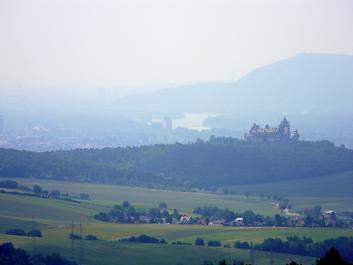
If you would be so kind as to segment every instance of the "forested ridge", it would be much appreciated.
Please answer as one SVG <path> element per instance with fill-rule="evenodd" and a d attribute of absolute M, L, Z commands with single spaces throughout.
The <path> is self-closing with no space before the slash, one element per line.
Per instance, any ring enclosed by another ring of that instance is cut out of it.
<path fill-rule="evenodd" d="M 353 151 L 342 147 L 337 147 L 328 141 L 312 142 L 279 142 L 249 143 L 234 138 L 212 137 L 206 142 L 200 140 L 194 143 L 186 144 L 158 145 L 136 147 L 92 149 L 82 149 L 67 151 L 56 151 L 40 153 L 5 149 L 0 149 L 0 177 L 29 177 L 118 184 L 163 185 L 176 186 L 205 187 L 221 185 L 232 185 L 250 183 L 262 183 L 283 180 L 314 177 L 353 169 Z"/>

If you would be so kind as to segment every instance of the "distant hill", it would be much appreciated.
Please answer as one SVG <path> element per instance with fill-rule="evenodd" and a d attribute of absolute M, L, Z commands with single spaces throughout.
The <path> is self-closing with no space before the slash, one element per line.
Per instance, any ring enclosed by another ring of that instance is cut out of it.
<path fill-rule="evenodd" d="M 66 151 L 46 152 L 40 153 L 0 149 L 0 177 L 30 177 L 78 181 L 149 186 L 206 187 L 229 185 L 264 183 L 279 181 L 311 178 L 329 174 L 353 170 L 353 151 L 342 147 L 336 147 L 331 143 L 326 141 L 318 142 L 280 142 L 252 144 L 232 138 L 218 138 L 212 137 L 206 142 L 201 141 L 191 144 L 158 145 L 138 147 L 93 149 Z"/>
<path fill-rule="evenodd" d="M 302 54 L 261 67 L 249 73 L 234 83 L 218 82 L 203 83 L 181 86 L 162 90 L 152 93 L 132 96 L 122 99 L 118 103 L 118 108 L 127 109 L 164 112 L 177 112 L 181 113 L 192 112 L 217 113 L 228 113 L 246 111 L 257 112 L 261 111 L 288 112 L 306 112 L 310 111 L 321 112 L 353 112 L 351 101 L 353 97 L 353 56 L 347 55 L 321 54 L 309 54 Z"/>
<path fill-rule="evenodd" d="M 227 100 L 223 94 L 226 91 L 230 91 L 234 87 L 234 83 L 218 82 L 208 82 L 206 83 L 202 83 L 179 86 L 160 90 L 151 93 L 139 94 L 126 97 L 118 101 L 117 107 L 121 109 L 133 111 L 143 111 L 163 113 L 170 112 L 181 113 L 185 113 L 189 112 L 194 113 L 201 112 L 203 113 L 218 112 L 219 110 L 221 100 Z"/>

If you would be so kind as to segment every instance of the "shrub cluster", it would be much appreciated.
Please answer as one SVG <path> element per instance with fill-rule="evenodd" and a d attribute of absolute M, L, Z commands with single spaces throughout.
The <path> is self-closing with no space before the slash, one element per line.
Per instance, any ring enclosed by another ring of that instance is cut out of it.
<path fill-rule="evenodd" d="M 123 239 L 118 240 L 121 242 L 144 243 L 161 244 L 167 244 L 167 243 L 163 238 L 159 240 L 159 239 L 146 235 L 143 234 L 138 236 L 133 236 L 129 238 Z"/>
<path fill-rule="evenodd" d="M 34 229 L 30 230 L 27 234 L 23 229 L 17 228 L 13 229 L 11 229 L 6 232 L 6 234 L 10 235 L 21 236 L 38 237 L 42 237 L 42 235 L 41 231 L 37 229 Z"/>

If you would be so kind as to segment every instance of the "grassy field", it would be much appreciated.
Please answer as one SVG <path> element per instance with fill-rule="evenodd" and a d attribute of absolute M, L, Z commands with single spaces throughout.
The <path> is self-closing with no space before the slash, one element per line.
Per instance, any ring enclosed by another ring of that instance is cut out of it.
<path fill-rule="evenodd" d="M 83 263 L 90 265 L 109 265 L 113 264 L 120 265 L 134 265 L 138 264 L 155 265 L 164 265 L 169 264 L 174 265 L 178 264 L 197 265 L 202 264 L 205 260 L 215 262 L 224 258 L 230 261 L 234 259 L 238 260 L 242 259 L 249 261 L 250 256 L 249 251 L 231 248 L 225 248 L 221 247 L 217 248 L 205 247 L 164 245 L 125 243 L 107 241 L 85 242 L 83 244 Z M 39 251 L 43 253 L 48 253 L 57 252 L 71 259 L 79 262 L 79 248 L 77 243 L 72 250 L 68 239 L 63 239 L 43 238 L 35 241 L 35 252 Z M 313 263 L 314 259 L 310 257 L 292 256 L 281 254 L 273 254 L 274 264 L 285 264 L 291 260 L 294 259 L 305 265 Z M 4 236 L 0 235 L 0 241 L 12 241 L 18 246 L 26 249 L 32 252 L 31 240 L 27 238 L 22 238 L 11 236 Z M 270 253 L 255 251 L 254 256 L 255 264 L 261 265 L 270 264 Z"/>
<path fill-rule="evenodd" d="M 259 197 L 251 197 L 247 198 L 242 195 L 225 195 L 194 192 L 188 192 L 172 191 L 153 189 L 128 187 L 124 186 L 83 183 L 77 183 L 61 181 L 30 179 L 14 179 L 18 182 L 27 186 L 32 186 L 38 184 L 45 188 L 50 190 L 57 189 L 63 192 L 67 192 L 71 194 L 87 193 L 92 197 L 91 203 L 111 206 L 115 204 L 120 204 L 122 201 L 127 200 L 134 205 L 145 207 L 155 207 L 161 202 L 167 202 L 169 209 L 177 208 L 180 212 L 191 213 L 195 207 L 202 206 L 216 206 L 222 208 L 228 208 L 240 212 L 251 209 L 257 213 L 265 215 L 274 215 L 278 212 L 273 201 L 264 199 Z"/>
<path fill-rule="evenodd" d="M 266 195 L 280 195 L 289 198 L 291 203 L 295 209 L 301 209 L 318 205 L 322 206 L 325 209 L 331 209 L 339 212 L 342 211 L 353 211 L 353 194 L 352 190 L 353 184 L 353 171 L 346 172 L 314 178 L 304 179 L 289 181 L 262 184 L 248 185 L 242 185 L 234 187 L 230 187 L 229 189 L 238 193 L 247 191 L 255 195 L 265 194 Z"/>
<path fill-rule="evenodd" d="M 266 238 L 272 237 L 285 239 L 288 236 L 293 235 L 310 237 L 317 241 L 321 241 L 330 238 L 341 236 L 353 236 L 353 229 L 319 228 L 303 228 L 271 227 L 233 227 L 213 226 L 191 225 L 171 225 L 149 224 L 118 224 L 95 222 L 97 223 L 85 223 L 83 226 L 83 233 L 92 233 L 96 235 L 101 239 L 108 240 L 115 240 L 141 234 L 147 234 L 159 238 L 164 238 L 169 242 L 178 241 L 194 243 L 196 238 L 200 237 L 207 241 L 210 240 L 218 240 L 224 243 L 233 243 L 238 240 L 259 243 Z M 65 226 L 61 226 L 54 229 L 48 230 L 52 236 L 54 233 L 56 236 L 67 235 L 71 224 Z"/>
<path fill-rule="evenodd" d="M 83 248 L 86 264 L 112 264 L 113 260 L 115 264 L 165 264 L 165 260 L 174 262 L 166 264 L 201 264 L 205 260 L 215 261 L 221 258 L 249 260 L 249 251 L 236 249 L 187 246 L 137 244 L 116 242 L 117 239 L 139 234 L 148 234 L 160 238 L 165 238 L 169 243 L 179 240 L 185 242 L 194 242 L 196 237 L 201 237 L 207 240 L 219 240 L 223 243 L 232 242 L 237 240 L 259 242 L 268 237 L 275 237 L 284 238 L 289 235 L 302 235 L 309 236 L 317 240 L 344 235 L 353 235 L 353 231 L 345 229 L 315 229 L 293 228 L 244 228 L 222 227 L 210 227 L 186 225 L 125 225 L 88 222 L 83 225 L 83 234 L 92 233 L 98 236 L 101 240 L 94 242 L 84 241 Z M 35 240 L 35 248 L 36 252 L 50 253 L 55 251 L 78 261 L 79 248 L 76 241 L 72 252 L 70 246 L 70 242 L 67 238 L 70 228 L 70 224 L 43 228 L 43 238 Z M 311 264 L 314 259 L 309 257 L 303 257 L 281 254 L 274 254 L 274 264 L 286 264 L 290 259 L 294 259 L 304 264 Z M 29 238 L 4 235 L 0 235 L 0 242 L 12 241 L 18 246 L 32 251 L 32 242 Z M 255 264 L 269 264 L 269 253 L 255 251 Z M 75 230 L 78 232 L 78 225 Z"/>
<path fill-rule="evenodd" d="M 300 209 L 312 207 L 316 205 L 320 205 L 326 210 L 334 210 L 338 212 L 345 212 L 343 211 L 353 212 L 353 198 L 344 197 L 335 197 L 337 198 L 331 197 L 291 197 L 289 198 L 294 207 L 294 209 Z"/>
<path fill-rule="evenodd" d="M 262 184 L 242 185 L 229 187 L 229 189 L 239 193 L 243 193 L 247 191 L 254 194 L 278 195 L 288 197 L 326 197 L 330 198 L 341 197 L 353 198 L 352 188 L 353 186 L 353 171 L 348 171 L 346 172 L 338 173 L 329 175 L 312 178 L 282 181 L 270 183 Z"/>
<path fill-rule="evenodd" d="M 6 231 L 7 231 L 14 228 L 21 228 L 28 232 L 28 231 L 34 229 L 32 228 L 41 229 L 47 227 L 47 225 L 43 224 L 33 220 L 32 221 L 28 220 L 23 220 L 14 218 L 0 217 L 0 234 L 6 233 Z"/>
<path fill-rule="evenodd" d="M 215 261 L 224 258 L 230 260 L 235 259 L 243 259 L 249 261 L 249 252 L 245 250 L 221 247 L 217 248 L 206 247 L 126 243 L 117 242 L 118 239 L 129 237 L 134 235 L 145 234 L 159 238 L 164 238 L 168 243 L 179 241 L 193 243 L 198 236 L 206 240 L 220 240 L 222 244 L 231 243 L 238 240 L 258 243 L 269 237 L 284 238 L 293 235 L 310 237 L 317 241 L 340 236 L 353 236 L 353 230 L 349 229 L 319 228 L 231 227 L 225 227 L 193 225 L 178 225 L 144 224 L 139 225 L 115 224 L 99 222 L 93 219 L 93 215 L 100 211 L 107 211 L 110 205 L 116 204 L 126 200 L 141 207 L 149 207 L 154 206 L 163 201 L 167 202 L 170 208 L 177 208 L 181 211 L 190 212 L 197 206 L 208 205 L 240 211 L 251 209 L 263 214 L 273 215 L 276 211 L 273 207 L 273 202 L 256 197 L 234 196 L 199 193 L 156 190 L 138 188 L 104 185 L 27 179 L 23 180 L 17 179 L 17 181 L 28 186 L 39 184 L 49 190 L 56 189 L 73 194 L 84 192 L 89 193 L 93 200 L 76 203 L 60 200 L 39 198 L 19 195 L 0 194 L 0 242 L 11 241 L 17 246 L 33 252 L 32 239 L 25 237 L 10 236 L 3 234 L 10 228 L 21 228 L 27 231 L 32 228 L 33 216 L 35 220 L 35 226 L 41 229 L 44 238 L 35 239 L 35 252 L 49 253 L 56 252 L 63 254 L 67 258 L 79 261 L 79 249 L 76 241 L 72 251 L 68 237 L 71 221 L 75 222 L 75 232 L 78 233 L 78 223 L 83 222 L 83 234 L 95 234 L 100 240 L 93 242 L 83 241 L 84 263 L 89 265 L 122 264 L 126 265 L 133 264 L 149 265 L 154 264 L 179 264 L 198 265 L 207 260 Z M 285 264 L 294 259 L 305 265 L 312 264 L 315 259 L 311 257 L 304 257 L 282 254 L 274 254 L 274 264 Z M 255 251 L 255 264 L 270 264 L 270 253 Z M 297 197 L 297 203 L 304 205 L 317 202 L 318 197 L 313 197 L 312 201 Z M 334 203 L 336 198 L 328 198 L 327 203 Z"/>
<path fill-rule="evenodd" d="M 81 203 L 74 203 L 61 200 L 49 199 L 17 195 L 3 194 L 0 193 L 0 199 L 1 203 L 0 212 L 0 216 L 7 217 L 13 217 L 25 219 L 31 219 L 34 217 L 39 220 L 47 221 L 51 222 L 56 221 L 86 221 L 100 210 L 105 209 L 105 208 L 89 204 Z"/>
<path fill-rule="evenodd" d="M 278 210 L 274 205 L 273 201 L 259 197 L 260 194 L 285 196 L 289 198 L 291 203 L 295 209 L 301 209 L 317 205 L 321 205 L 324 209 L 331 209 L 337 211 L 353 211 L 353 194 L 351 190 L 353 186 L 353 171 L 347 172 L 315 178 L 300 180 L 270 183 L 271 184 L 243 185 L 229 188 L 235 192 L 242 194 L 247 191 L 257 196 L 251 196 L 247 198 L 243 195 L 225 195 L 194 192 L 187 192 L 171 191 L 99 184 L 80 183 L 76 183 L 60 181 L 31 179 L 14 179 L 24 185 L 31 186 L 38 184 L 49 190 L 56 189 L 73 194 L 78 194 L 82 192 L 90 194 L 92 201 L 95 205 L 110 206 L 121 203 L 122 201 L 127 200 L 133 204 L 141 208 L 148 208 L 158 205 L 159 202 L 164 201 L 168 203 L 170 209 L 176 208 L 185 213 L 191 214 L 194 208 L 198 206 L 210 205 L 222 208 L 229 208 L 235 211 L 240 212 L 251 209 L 257 213 L 273 216 Z"/>

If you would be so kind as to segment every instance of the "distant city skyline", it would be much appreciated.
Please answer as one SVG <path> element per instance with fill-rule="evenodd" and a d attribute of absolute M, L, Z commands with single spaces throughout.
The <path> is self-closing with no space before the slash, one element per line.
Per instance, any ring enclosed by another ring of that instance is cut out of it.
<path fill-rule="evenodd" d="M 3 119 L 2 115 L 0 115 L 0 136 L 3 132 L 4 134 L 4 117 Z"/>
<path fill-rule="evenodd" d="M 206 81 L 231 81 L 239 78 L 255 68 L 304 52 L 348 54 L 353 54 L 353 15 L 353 2 L 349 0 L 335 1 L 331 0 L 317 1 L 292 0 L 286 1 L 273 0 L 209 1 L 166 1 L 162 0 L 142 1 L 135 0 L 125 1 L 88 1 L 78 0 L 74 1 L 14 0 L 10 1 L 0 0 L 0 87 L 3 92 L 7 89 L 23 91 L 66 90 L 78 90 L 106 88 L 114 89 L 121 94 L 127 94 L 133 91 L 149 91 L 153 88 L 166 84 L 192 83 Z"/>

